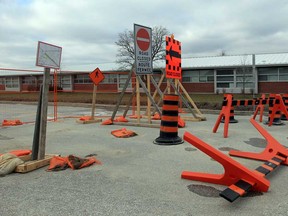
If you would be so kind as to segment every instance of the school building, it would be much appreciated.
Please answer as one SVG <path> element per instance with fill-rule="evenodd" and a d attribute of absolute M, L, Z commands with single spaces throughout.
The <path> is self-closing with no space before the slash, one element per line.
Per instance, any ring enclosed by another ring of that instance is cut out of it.
<path fill-rule="evenodd" d="M 229 55 L 219 56 L 195 57 L 182 59 L 182 83 L 186 90 L 190 93 L 241 93 L 245 90 L 245 93 L 288 93 L 288 53 L 268 53 L 265 54 Z M 37 91 L 43 80 L 43 70 L 30 70 L 8 69 L 0 68 L 0 92 L 11 91 L 17 91 L 21 92 L 28 91 Z M 58 86 L 64 91 L 93 91 L 93 84 L 88 75 L 91 71 L 78 71 L 70 70 L 68 71 L 58 71 L 57 76 Z M 98 91 L 109 92 L 119 92 L 121 91 L 129 73 L 129 69 L 125 70 L 118 70 L 117 65 L 113 64 L 100 65 L 98 66 L 105 76 L 105 80 L 98 85 Z M 159 80 L 161 74 L 165 67 L 165 61 L 153 63 L 154 79 Z M 50 83 L 52 86 L 54 82 L 54 75 L 52 69 Z M 132 89 L 132 85 L 130 81 L 128 91 Z"/>

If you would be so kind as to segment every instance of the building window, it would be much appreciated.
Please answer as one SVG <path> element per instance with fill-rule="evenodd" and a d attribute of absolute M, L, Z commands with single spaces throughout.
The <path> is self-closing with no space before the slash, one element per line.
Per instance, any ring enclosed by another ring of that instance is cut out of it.
<path fill-rule="evenodd" d="M 258 68 L 258 80 L 261 81 L 279 81 L 279 73 L 278 68 L 274 68 L 276 67 L 272 68 Z"/>
<path fill-rule="evenodd" d="M 22 78 L 22 84 L 36 84 L 37 79 L 36 78 L 35 76 L 25 76 L 23 77 Z"/>
<path fill-rule="evenodd" d="M 235 87 L 234 80 L 234 70 L 230 69 L 226 69 L 228 70 L 217 70 L 216 73 L 216 78 L 217 82 L 216 87 L 219 88 L 233 88 Z"/>
<path fill-rule="evenodd" d="M 126 83 L 127 78 L 128 80 L 128 75 L 124 74 L 119 74 L 118 76 L 119 80 L 119 84 L 118 88 L 119 90 L 124 88 L 124 87 Z M 134 78 L 132 77 L 127 87 L 127 89 L 132 89 L 132 83 Z"/>
<path fill-rule="evenodd" d="M 248 88 L 254 88 L 253 76 L 253 72 L 251 67 L 241 67 L 236 69 L 236 87 L 239 88 L 243 88 L 241 89 Z"/>
<path fill-rule="evenodd" d="M 5 78 L 0 78 L 0 85 L 4 85 L 5 83 Z"/>
<path fill-rule="evenodd" d="M 74 83 L 77 84 L 92 83 L 92 82 L 88 74 L 76 74 L 78 75 L 74 75 Z"/>
<path fill-rule="evenodd" d="M 281 67 L 283 68 L 279 68 L 279 81 L 288 81 L 288 67 Z"/>
<path fill-rule="evenodd" d="M 5 82 L 5 87 L 8 89 L 18 89 L 19 87 L 19 77 L 6 77 Z"/>
<path fill-rule="evenodd" d="M 185 82 L 197 82 L 195 83 L 204 82 L 214 82 L 214 70 L 194 70 L 192 71 L 182 71 L 182 81 Z"/>
<path fill-rule="evenodd" d="M 275 67 L 273 68 L 258 68 L 258 77 L 259 81 L 288 81 L 288 67 L 278 67 L 280 68 Z"/>
<path fill-rule="evenodd" d="M 101 83 L 106 84 L 113 84 L 117 83 L 117 74 L 112 74 L 108 73 L 110 74 L 104 74 L 105 78 L 104 79 Z"/>

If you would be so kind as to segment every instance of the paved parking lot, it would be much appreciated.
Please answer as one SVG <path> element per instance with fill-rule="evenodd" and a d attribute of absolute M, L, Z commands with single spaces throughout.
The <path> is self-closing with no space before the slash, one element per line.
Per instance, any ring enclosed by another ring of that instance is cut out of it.
<path fill-rule="evenodd" d="M 60 118 L 57 122 L 48 122 L 47 129 L 46 153 L 53 153 L 65 156 L 71 154 L 81 157 L 90 154 L 97 154 L 97 158 L 104 164 L 73 171 L 69 169 L 57 172 L 46 172 L 46 167 L 24 174 L 14 173 L 0 179 L 0 190 L 1 196 L 0 207 L 2 216 L 15 215 L 146 215 L 259 215 L 288 215 L 288 205 L 286 199 L 288 195 L 288 190 L 286 186 L 288 182 L 287 167 L 281 166 L 267 177 L 271 184 L 268 193 L 252 193 L 231 203 L 220 197 L 219 192 L 226 188 L 225 186 L 181 179 L 181 172 L 187 170 L 196 172 L 223 173 L 223 169 L 220 164 L 193 146 L 186 142 L 180 145 L 160 146 L 152 143 L 159 135 L 159 128 L 153 128 L 114 125 L 106 126 L 98 124 L 77 124 L 75 118 Z M 211 132 L 218 115 L 206 114 L 207 121 L 197 122 L 186 121 L 186 127 L 177 130 L 181 138 L 186 130 L 227 155 L 229 150 L 234 149 L 245 151 L 261 152 L 267 143 L 249 121 L 251 116 L 235 116 L 239 123 L 229 125 L 229 138 L 223 138 L 223 123 L 215 134 Z M 10 150 L 31 148 L 33 139 L 34 123 L 13 127 L 1 127 L 0 132 L 0 152 L 4 153 Z M 284 145 L 288 146 L 287 133 L 288 125 L 269 127 L 260 123 L 276 139 Z M 129 138 L 117 138 L 111 135 L 111 131 L 122 127 L 132 130 L 139 135 Z M 58 111 L 74 115 L 90 113 L 91 108 L 79 107 L 65 107 Z M 264 162 L 240 158 L 233 158 L 248 168 L 253 170 Z M 112 112 L 103 108 L 96 108 L 96 114 L 104 119 Z M 22 105 L 17 105 L 21 109 Z"/>

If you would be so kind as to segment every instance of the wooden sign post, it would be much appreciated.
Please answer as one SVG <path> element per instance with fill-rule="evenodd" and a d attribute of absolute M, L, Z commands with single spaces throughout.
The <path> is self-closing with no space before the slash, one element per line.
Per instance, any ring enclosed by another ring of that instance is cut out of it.
<path fill-rule="evenodd" d="M 94 85 L 93 86 L 92 106 L 91 115 L 89 119 L 81 120 L 81 119 L 76 121 L 79 123 L 85 124 L 89 123 L 93 123 L 100 122 L 103 120 L 101 119 L 95 119 L 96 102 L 97 88 L 98 84 L 104 80 L 105 78 L 105 77 L 102 72 L 101 72 L 99 68 L 96 68 L 94 71 L 89 74 L 89 76 L 92 81 Z"/>

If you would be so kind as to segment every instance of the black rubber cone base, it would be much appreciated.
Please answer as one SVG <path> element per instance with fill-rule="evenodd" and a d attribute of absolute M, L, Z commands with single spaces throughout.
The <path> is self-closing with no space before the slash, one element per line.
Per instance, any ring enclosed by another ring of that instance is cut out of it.
<path fill-rule="evenodd" d="M 159 145 L 178 145 L 184 143 L 184 142 L 178 135 L 177 137 L 171 138 L 167 138 L 159 137 L 154 140 L 153 143 Z"/>
<path fill-rule="evenodd" d="M 234 119 L 229 119 L 229 123 L 238 123 L 238 120 L 237 120 L 233 118 Z M 222 118 L 221 123 L 225 123 L 225 118 Z"/>
<path fill-rule="evenodd" d="M 280 119 L 277 120 L 272 122 L 272 125 L 281 126 L 281 125 L 285 125 L 284 121 L 283 123 Z M 264 124 L 268 125 L 269 124 L 269 120 L 264 123 Z"/>

